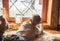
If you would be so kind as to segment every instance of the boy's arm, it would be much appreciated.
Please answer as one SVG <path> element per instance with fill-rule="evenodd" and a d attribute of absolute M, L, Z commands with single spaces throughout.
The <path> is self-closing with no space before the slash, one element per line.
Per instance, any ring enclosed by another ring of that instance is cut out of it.
<path fill-rule="evenodd" d="M 38 34 L 42 34 L 43 32 L 43 24 L 38 24 L 40 25 L 36 28 L 39 30 Z"/>

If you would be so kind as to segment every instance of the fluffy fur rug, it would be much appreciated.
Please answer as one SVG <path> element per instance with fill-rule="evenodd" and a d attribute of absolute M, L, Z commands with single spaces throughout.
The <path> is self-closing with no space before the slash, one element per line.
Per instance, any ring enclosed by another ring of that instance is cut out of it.
<path fill-rule="evenodd" d="M 60 41 L 60 34 L 53 34 L 43 31 L 43 34 L 40 34 L 38 38 L 37 36 L 33 41 Z M 15 32 L 12 32 L 9 34 L 13 33 Z"/>
<path fill-rule="evenodd" d="M 60 41 L 60 34 L 52 34 L 44 31 L 44 33 L 40 35 L 38 35 L 40 36 L 33 41 Z"/>

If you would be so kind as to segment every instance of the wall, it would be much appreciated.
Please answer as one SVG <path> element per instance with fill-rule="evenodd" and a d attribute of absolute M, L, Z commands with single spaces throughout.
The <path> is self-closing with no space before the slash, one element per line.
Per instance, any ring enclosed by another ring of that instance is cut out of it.
<path fill-rule="evenodd" d="M 60 0 L 59 1 L 59 26 L 60 24 Z"/>
<path fill-rule="evenodd" d="M 51 26 L 55 28 L 56 26 L 57 28 L 58 22 L 58 2 L 60 1 L 56 0 L 53 0 L 52 4 L 52 8 L 51 17 Z"/>
<path fill-rule="evenodd" d="M 47 15 L 47 19 L 48 27 L 46 28 L 56 29 L 58 25 L 58 2 L 60 1 L 56 0 L 49 0 L 48 6 L 48 10 L 47 13 L 48 11 Z"/>
<path fill-rule="evenodd" d="M 59 26 L 60 24 L 60 8 L 59 10 Z"/>

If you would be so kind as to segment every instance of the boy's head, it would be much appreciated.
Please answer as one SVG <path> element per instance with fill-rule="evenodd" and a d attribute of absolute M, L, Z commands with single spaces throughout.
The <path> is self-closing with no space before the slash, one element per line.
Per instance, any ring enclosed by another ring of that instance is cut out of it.
<path fill-rule="evenodd" d="M 33 15 L 31 19 L 31 23 L 35 26 L 40 23 L 41 19 L 39 15 Z"/>

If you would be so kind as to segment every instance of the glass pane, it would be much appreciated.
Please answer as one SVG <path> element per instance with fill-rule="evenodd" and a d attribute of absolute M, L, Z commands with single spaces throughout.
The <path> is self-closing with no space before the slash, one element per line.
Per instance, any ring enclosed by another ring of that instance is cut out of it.
<path fill-rule="evenodd" d="M 29 11 L 25 13 L 23 17 L 31 17 L 33 14 L 30 10 Z"/>
<path fill-rule="evenodd" d="M 12 17 L 16 17 L 16 15 L 17 13 L 22 15 L 22 17 L 30 17 L 34 14 L 39 14 L 42 18 L 42 5 L 43 7 L 42 3 L 43 5 L 43 0 L 41 2 L 41 4 L 39 4 L 39 0 L 9 0 L 9 13 L 10 11 L 9 16 Z"/>
<path fill-rule="evenodd" d="M 2 15 L 2 0 L 0 0 L 0 15 Z"/>
<path fill-rule="evenodd" d="M 15 3 L 15 5 L 22 13 L 23 11 L 26 7 L 27 6 L 25 6 L 20 2 L 19 1 Z"/>
<path fill-rule="evenodd" d="M 12 8 L 11 6 L 10 12 L 9 16 L 10 14 L 10 17 L 15 17 L 17 12 L 19 13 L 17 9 L 13 6 Z"/>

